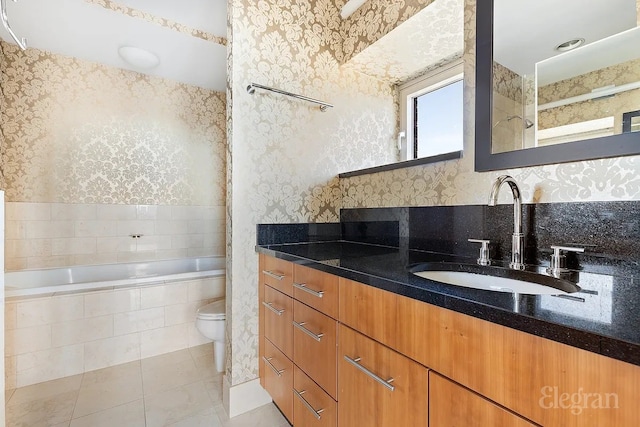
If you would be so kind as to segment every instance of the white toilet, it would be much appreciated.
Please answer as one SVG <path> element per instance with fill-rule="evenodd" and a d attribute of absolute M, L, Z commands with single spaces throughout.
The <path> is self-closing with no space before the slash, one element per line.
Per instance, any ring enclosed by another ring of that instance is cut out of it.
<path fill-rule="evenodd" d="M 224 372 L 225 352 L 225 321 L 226 317 L 225 310 L 225 299 L 223 299 L 204 306 L 198 309 L 196 315 L 196 327 L 202 335 L 212 340 L 214 345 L 214 356 L 217 372 Z"/>

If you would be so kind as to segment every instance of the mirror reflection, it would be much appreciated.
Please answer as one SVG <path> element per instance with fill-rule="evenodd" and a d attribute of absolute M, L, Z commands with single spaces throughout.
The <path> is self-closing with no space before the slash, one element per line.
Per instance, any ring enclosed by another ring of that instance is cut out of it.
<path fill-rule="evenodd" d="M 560 2 L 549 0 L 530 1 L 494 0 L 494 32 L 492 154 L 595 138 L 639 130 L 637 112 L 640 108 L 640 37 L 639 19 L 640 0 L 601 0 L 586 2 L 575 0 Z"/>

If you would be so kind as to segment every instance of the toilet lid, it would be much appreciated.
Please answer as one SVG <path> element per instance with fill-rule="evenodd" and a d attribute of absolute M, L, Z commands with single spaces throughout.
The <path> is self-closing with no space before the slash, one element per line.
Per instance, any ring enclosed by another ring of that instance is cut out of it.
<path fill-rule="evenodd" d="M 203 319 L 214 320 L 225 320 L 225 300 L 223 299 L 218 301 L 208 304 L 202 307 L 197 310 L 197 318 Z"/>

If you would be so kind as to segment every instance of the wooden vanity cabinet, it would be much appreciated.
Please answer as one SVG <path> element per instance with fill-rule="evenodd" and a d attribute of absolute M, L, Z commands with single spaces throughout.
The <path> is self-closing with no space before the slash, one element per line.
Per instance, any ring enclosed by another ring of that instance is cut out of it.
<path fill-rule="evenodd" d="M 299 301 L 332 318 L 337 319 L 338 313 L 339 278 L 332 275 L 300 265 L 294 265 L 293 293 L 293 297 Z"/>
<path fill-rule="evenodd" d="M 293 425 L 301 427 L 337 427 L 337 402 L 330 396 L 310 378 L 301 369 L 294 365 L 294 384 L 293 388 L 294 398 L 294 402 Z"/>
<path fill-rule="evenodd" d="M 440 427 L 485 427 L 490 426 L 501 427 L 536 427 L 536 425 L 524 419 L 469 390 L 431 371 L 429 375 L 429 425 Z"/>
<path fill-rule="evenodd" d="M 339 326 L 338 401 L 338 426 L 343 427 L 356 427 L 367 426 L 388 427 L 405 426 L 426 427 L 428 423 L 428 369 L 400 354 L 345 326 Z"/>
<path fill-rule="evenodd" d="M 293 363 L 275 346 L 267 339 L 265 342 L 265 352 L 263 362 L 265 367 L 264 380 L 264 387 L 285 416 L 289 421 L 293 420 L 293 397 L 291 393 L 294 380 L 294 374 Z"/>
<path fill-rule="evenodd" d="M 293 317 L 293 299 L 286 295 L 270 287 L 265 285 L 264 290 L 264 298 L 262 305 L 265 309 L 264 317 L 265 329 L 264 328 L 265 337 L 268 339 L 285 354 L 288 358 L 293 359 L 293 329 L 292 325 Z"/>

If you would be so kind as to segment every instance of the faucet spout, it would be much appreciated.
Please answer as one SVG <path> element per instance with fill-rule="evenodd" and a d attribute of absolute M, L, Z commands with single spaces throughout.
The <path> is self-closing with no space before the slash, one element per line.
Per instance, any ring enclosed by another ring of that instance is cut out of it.
<path fill-rule="evenodd" d="M 508 184 L 511 190 L 513 198 L 514 214 L 514 230 L 512 236 L 512 252 L 511 261 L 509 265 L 510 268 L 520 270 L 524 269 L 524 234 L 522 228 L 522 203 L 520 190 L 514 178 L 508 175 L 501 175 L 494 181 L 490 195 L 488 205 L 496 206 L 500 189 L 504 183 Z"/>

